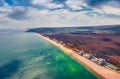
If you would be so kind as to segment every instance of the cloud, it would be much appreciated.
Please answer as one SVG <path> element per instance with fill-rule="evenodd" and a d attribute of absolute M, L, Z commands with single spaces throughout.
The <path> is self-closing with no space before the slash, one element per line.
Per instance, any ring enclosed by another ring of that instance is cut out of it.
<path fill-rule="evenodd" d="M 3 13 L 8 13 L 12 12 L 12 8 L 9 6 L 5 5 L 1 7 L 0 8 L 0 12 Z"/>
<path fill-rule="evenodd" d="M 53 0 L 33 0 L 32 3 L 35 4 L 41 5 L 42 4 L 49 3 Z"/>
<path fill-rule="evenodd" d="M 69 10 L 75 12 L 90 11 L 93 9 L 91 7 L 87 6 L 85 2 L 83 1 L 85 0 L 74 0 L 76 1 L 72 0 L 68 0 L 66 1 L 66 5 L 67 5 Z"/>
<path fill-rule="evenodd" d="M 0 19 L 1 17 L 0 22 L 2 22 L 4 22 L 4 26 L 14 26 L 24 27 L 41 26 L 46 26 L 44 27 L 51 26 L 72 26 L 89 25 L 96 25 L 115 24 L 119 24 L 120 16 L 120 1 L 118 0 L 0 0 Z M 0 26 L 1 28 L 3 25 L 3 24 L 1 23 Z M 6 21 L 6 25 L 5 23 Z"/>
<path fill-rule="evenodd" d="M 72 9 L 74 10 L 78 10 L 82 9 L 81 5 L 84 5 L 82 3 L 84 2 L 77 0 L 76 1 L 72 0 L 67 0 L 69 1 L 66 1 L 67 6 Z"/>
<path fill-rule="evenodd" d="M 103 6 L 102 8 L 102 12 L 103 11 L 107 14 L 111 14 L 120 15 L 120 8 L 117 8 L 109 6 Z"/>
<path fill-rule="evenodd" d="M 99 15 L 97 16 L 102 16 L 100 15 L 107 17 L 111 17 L 109 18 L 113 17 L 111 18 L 116 18 L 120 17 L 120 11 L 119 13 L 120 9 L 120 0 L 85 0 L 86 4 L 92 8 L 95 12 L 91 11 L 92 12 L 88 13 L 88 15 L 94 13 Z M 100 11 L 95 11 L 96 9 Z M 116 17 L 117 16 L 119 17 Z"/>
<path fill-rule="evenodd" d="M 14 7 L 12 12 L 7 15 L 8 17 L 14 19 L 18 20 L 22 20 L 27 18 L 27 9 L 23 7 L 19 6 L 15 6 L 17 7 Z"/>
<path fill-rule="evenodd" d="M 43 8 L 46 9 L 58 9 L 63 8 L 63 4 L 61 4 L 53 2 L 53 0 L 34 0 L 32 1 L 33 5 L 38 5 L 38 6 Z"/>
<path fill-rule="evenodd" d="M 120 1 L 118 0 L 5 0 L 7 4 L 13 6 L 13 5 L 15 6 L 30 7 L 36 8 L 40 10 L 48 9 L 48 10 L 52 11 L 57 10 L 64 9 L 68 10 L 72 12 L 81 12 L 86 11 L 86 13 L 84 13 L 89 15 L 87 16 L 94 15 L 99 16 L 104 15 L 108 15 L 106 14 L 110 15 L 111 14 L 117 16 L 116 13 L 117 11 L 116 12 L 114 8 L 114 12 L 113 9 L 115 6 L 115 8 L 117 7 L 118 9 L 117 10 L 119 10 L 119 7 Z M 26 11 L 22 11 L 14 10 L 14 12 L 8 15 L 8 16 L 12 18 L 13 16 L 13 19 L 20 19 L 20 18 L 25 19 L 21 17 L 26 17 L 24 16 L 26 15 L 27 17 L 26 13 L 27 13 Z M 23 16 L 21 14 L 19 18 L 19 15 L 18 17 L 19 13 L 23 14 Z M 99 11 L 97 10 L 95 9 L 99 9 Z M 112 10 L 113 12 L 111 12 L 111 8 Z M 118 15 L 119 13 L 119 12 L 117 13 Z M 107 4 L 107 8 L 106 6 Z M 111 7 L 108 7 L 109 6 Z M 14 16 L 15 15 L 17 16 Z"/>

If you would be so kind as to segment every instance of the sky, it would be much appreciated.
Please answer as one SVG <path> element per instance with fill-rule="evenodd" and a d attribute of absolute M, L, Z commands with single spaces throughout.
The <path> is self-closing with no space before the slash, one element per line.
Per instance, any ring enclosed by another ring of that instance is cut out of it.
<path fill-rule="evenodd" d="M 44 27 L 61 27 L 78 26 L 88 26 L 107 25 L 116 25 L 120 24 L 120 0 L 0 0 L 0 29 L 9 28 L 25 28 Z"/>

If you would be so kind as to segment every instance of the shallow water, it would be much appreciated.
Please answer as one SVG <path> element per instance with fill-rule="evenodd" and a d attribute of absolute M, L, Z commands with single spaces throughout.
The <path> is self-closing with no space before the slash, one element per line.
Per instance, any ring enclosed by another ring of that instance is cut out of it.
<path fill-rule="evenodd" d="M 81 65 L 79 64 L 69 56 L 67 55 L 62 51 L 61 50 L 50 43 L 42 38 L 38 36 L 34 33 L 13 33 L 11 34 L 0 34 L 0 79 L 98 79 L 98 78 Z"/>

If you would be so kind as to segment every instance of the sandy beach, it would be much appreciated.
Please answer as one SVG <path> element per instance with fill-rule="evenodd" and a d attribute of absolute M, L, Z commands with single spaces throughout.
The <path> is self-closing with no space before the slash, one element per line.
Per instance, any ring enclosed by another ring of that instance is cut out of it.
<path fill-rule="evenodd" d="M 79 55 L 75 53 L 76 52 L 72 50 L 66 47 L 65 47 L 62 45 L 50 39 L 39 34 L 38 35 L 40 36 L 53 44 L 58 47 L 65 52 L 65 53 L 69 55 L 73 58 L 80 63 L 81 63 L 87 67 L 92 71 L 95 73 L 98 73 L 96 74 L 101 76 L 101 79 L 120 79 L 120 73 L 117 73 L 117 72 L 106 68 L 98 65 L 95 63 Z"/>

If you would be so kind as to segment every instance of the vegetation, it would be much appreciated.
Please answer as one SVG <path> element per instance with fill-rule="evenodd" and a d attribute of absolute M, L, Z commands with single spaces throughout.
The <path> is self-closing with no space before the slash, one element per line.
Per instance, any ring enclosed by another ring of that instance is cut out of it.
<path fill-rule="evenodd" d="M 41 28 L 31 29 L 27 31 L 30 32 L 36 32 L 49 37 L 52 39 L 54 39 L 61 42 L 67 47 L 68 47 L 76 51 L 84 50 L 85 52 L 90 53 L 99 58 L 103 58 L 107 60 L 109 62 L 115 65 L 120 67 L 120 60 L 119 62 L 120 58 L 120 25 L 110 25 L 112 26 L 107 26 L 91 27 L 72 27 L 56 28 Z"/>

